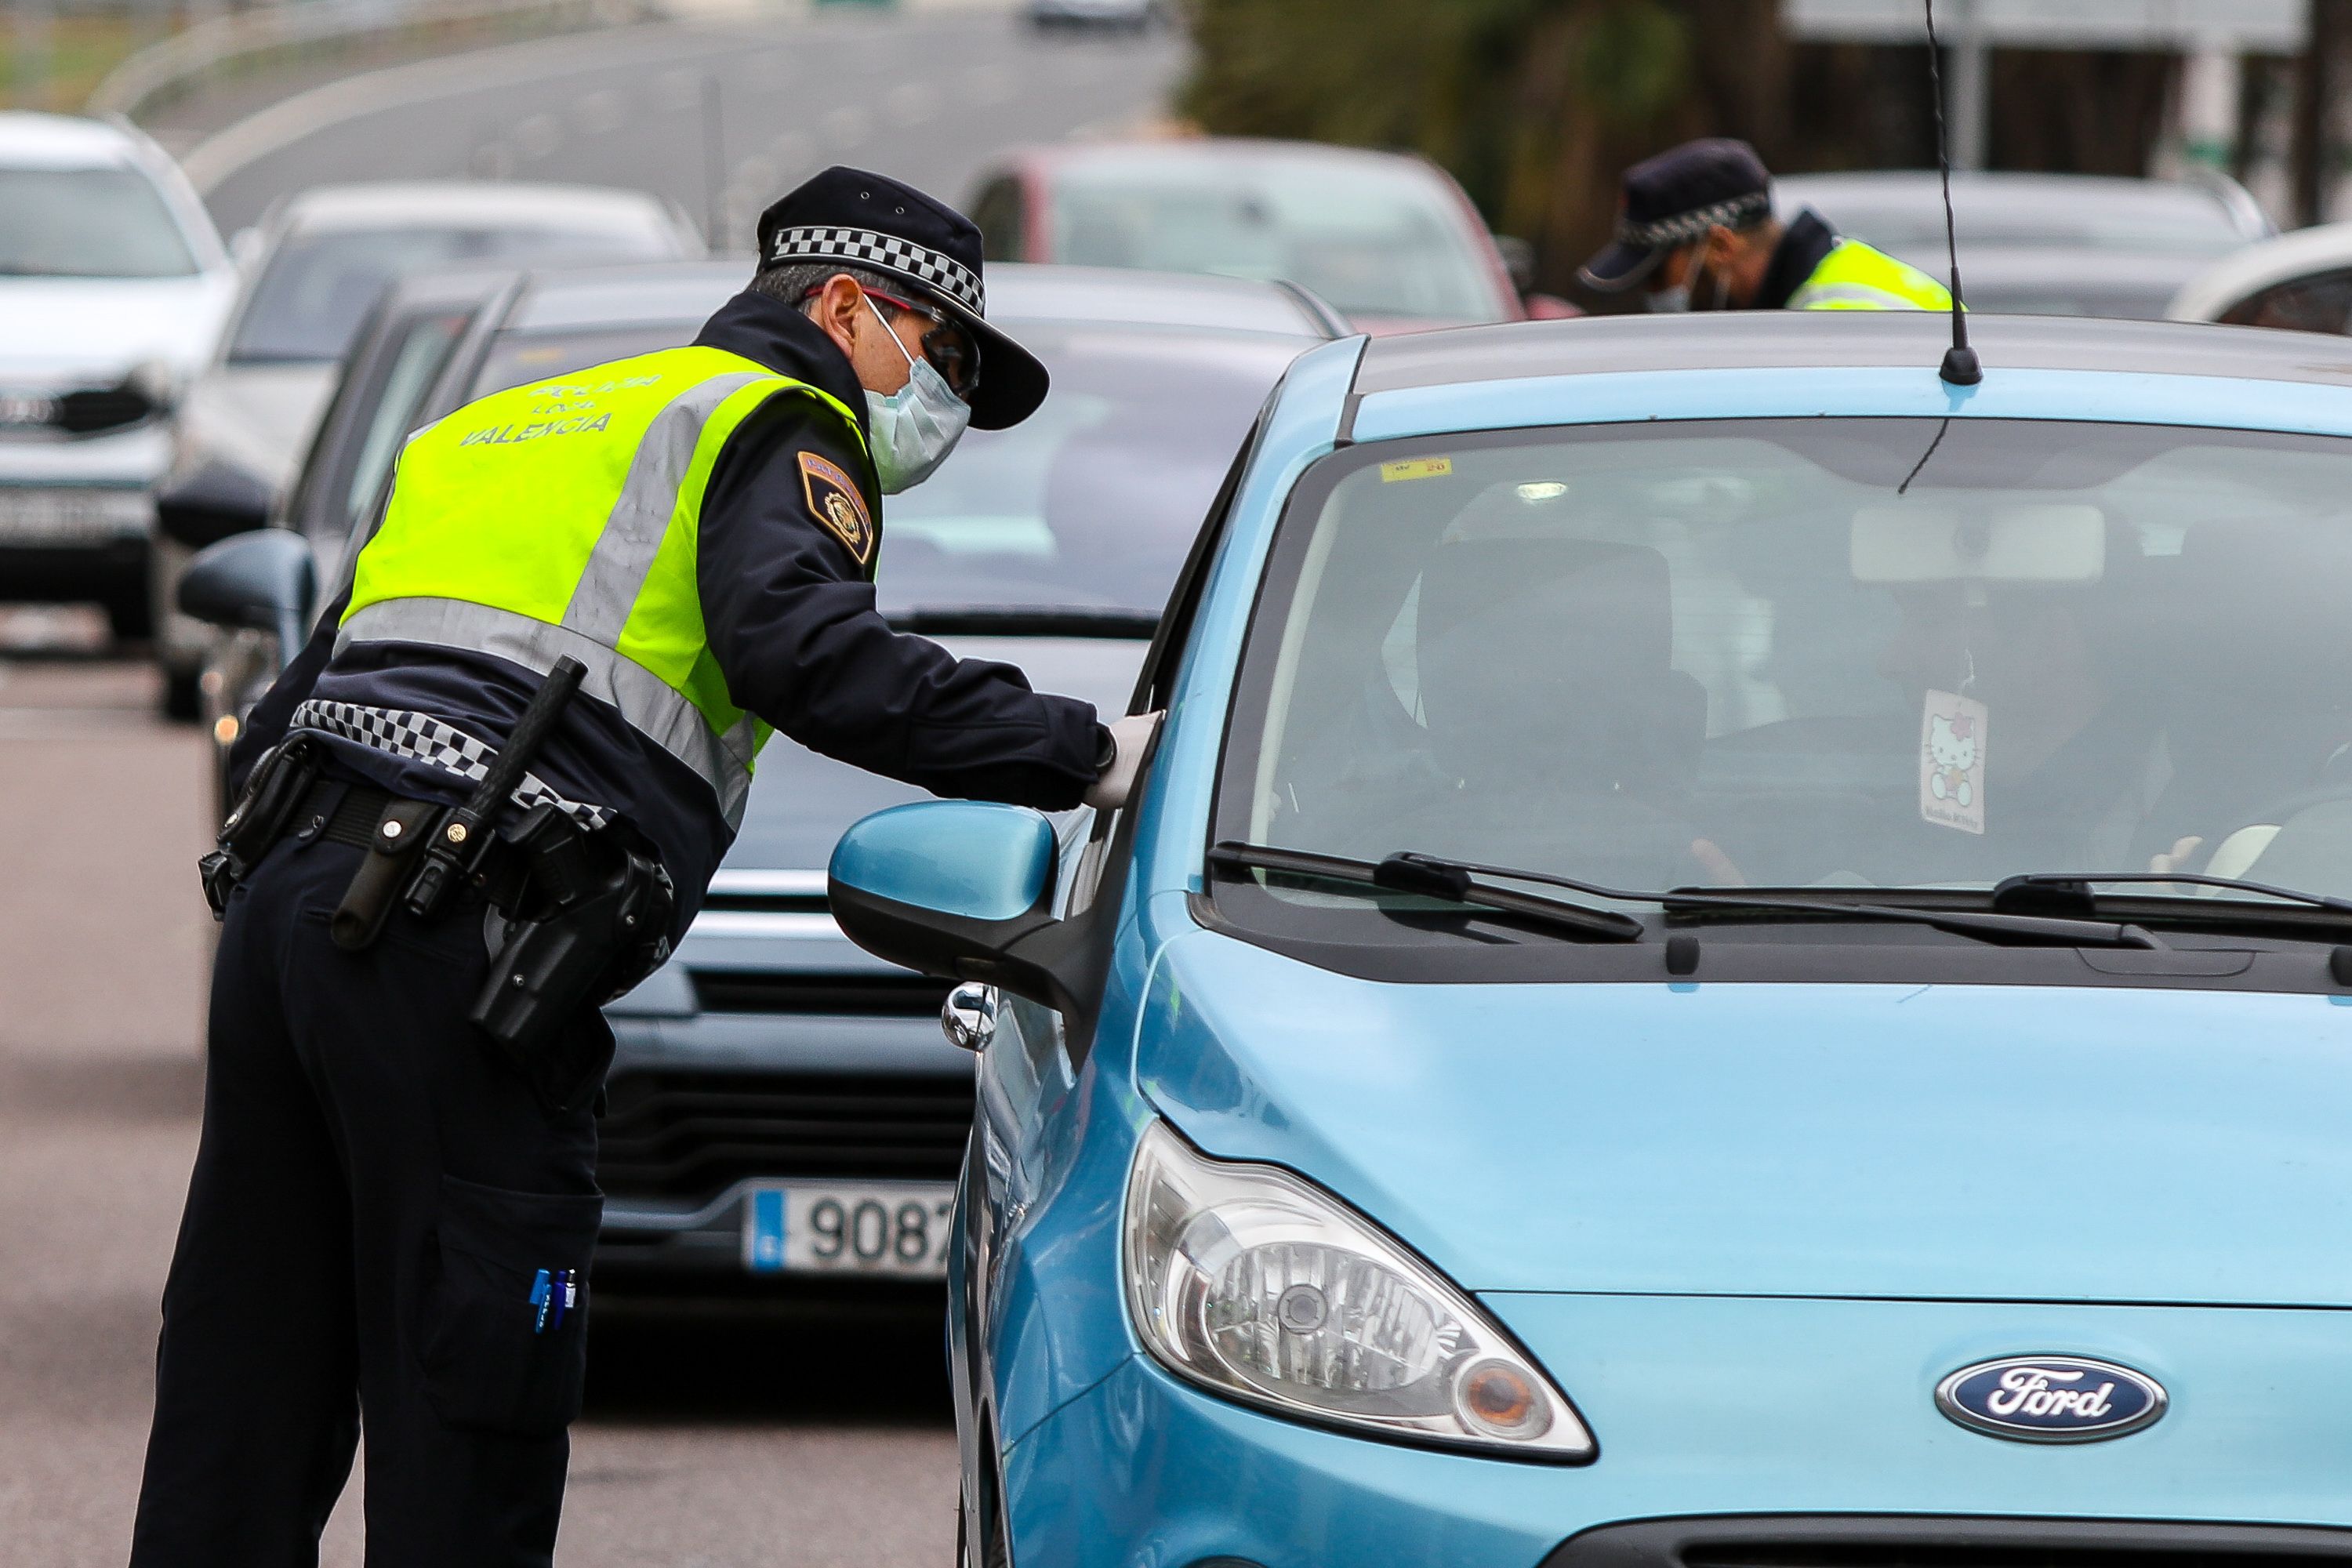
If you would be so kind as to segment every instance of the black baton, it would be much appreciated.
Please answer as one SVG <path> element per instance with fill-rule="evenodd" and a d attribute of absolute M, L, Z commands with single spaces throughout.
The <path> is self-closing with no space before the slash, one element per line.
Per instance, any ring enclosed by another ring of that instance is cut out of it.
<path fill-rule="evenodd" d="M 423 860 L 406 895 L 405 907 L 419 919 L 433 919 L 462 879 L 471 876 L 491 842 L 496 815 L 521 781 L 530 761 L 584 678 L 587 669 L 580 660 L 562 656 L 524 710 L 467 803 L 445 811 L 424 848 Z"/>

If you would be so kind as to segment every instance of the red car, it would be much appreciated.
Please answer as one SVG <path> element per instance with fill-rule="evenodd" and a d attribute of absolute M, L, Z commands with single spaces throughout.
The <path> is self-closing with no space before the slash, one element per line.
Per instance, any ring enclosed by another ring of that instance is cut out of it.
<path fill-rule="evenodd" d="M 1209 138 L 1190 140 L 1062 144 L 1017 151 L 981 180 L 966 209 L 982 227 L 987 258 L 1199 272 L 1291 281 L 1314 291 L 1364 330 L 1379 335 L 1439 326 L 1576 314 L 1563 300 L 1524 292 L 1532 260 L 1524 243 L 1492 236 L 1462 189 L 1447 174 L 1420 158 L 1307 142 Z"/>

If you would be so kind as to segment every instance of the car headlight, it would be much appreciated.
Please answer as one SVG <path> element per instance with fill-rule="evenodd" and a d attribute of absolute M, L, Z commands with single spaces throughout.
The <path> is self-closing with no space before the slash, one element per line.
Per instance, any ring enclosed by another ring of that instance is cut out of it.
<path fill-rule="evenodd" d="M 1563 1461 L 1591 1458 L 1595 1443 L 1568 1400 L 1483 1310 L 1423 1260 L 1330 1194 L 1277 1166 L 1209 1160 L 1157 1121 L 1143 1135 L 1126 1194 L 1124 1268 L 1131 1312 L 1146 1348 L 1168 1369 L 1218 1393 L 1280 1412 L 1406 1440 Z"/>

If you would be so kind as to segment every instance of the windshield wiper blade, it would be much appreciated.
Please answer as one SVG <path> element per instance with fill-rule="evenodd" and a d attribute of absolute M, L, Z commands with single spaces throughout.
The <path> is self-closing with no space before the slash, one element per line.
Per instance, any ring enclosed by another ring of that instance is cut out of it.
<path fill-rule="evenodd" d="M 1716 910 L 1732 914 L 1780 912 L 1916 924 L 1983 941 L 2025 941 L 2056 945 L 2162 949 L 2168 945 L 2143 927 L 2127 923 L 2053 916 L 1941 909 L 1881 902 L 1856 902 L 1736 890 L 1675 889 L 1662 892 L 1622 889 L 1558 875 L 1407 852 L 1393 856 L 1382 865 L 1402 862 L 1429 870 L 1522 880 L 1619 901 L 1654 902 L 1670 912 Z"/>
<path fill-rule="evenodd" d="M 1212 867 L 1265 870 L 1300 878 L 1318 879 L 1437 899 L 1443 901 L 1519 917 L 1561 933 L 1594 940 L 1629 942 L 1643 939 L 1647 930 L 1640 920 L 1620 912 L 1596 910 L 1479 883 L 1466 871 L 1418 857 L 1394 856 L 1379 862 L 1308 851 L 1284 849 L 1228 840 L 1212 847 L 1206 859 Z"/>
<path fill-rule="evenodd" d="M 2175 884 L 2213 888 L 2266 897 L 2298 905 L 2352 916 L 2352 900 L 2241 879 L 2193 873 L 2148 871 L 2118 873 L 2027 873 L 2006 878 L 1992 889 L 1993 902 L 1999 908 L 2005 897 L 2015 902 L 2011 889 L 2046 889 L 2062 897 L 2078 891 L 2085 900 L 2096 900 L 2092 889 L 2097 884 Z"/>

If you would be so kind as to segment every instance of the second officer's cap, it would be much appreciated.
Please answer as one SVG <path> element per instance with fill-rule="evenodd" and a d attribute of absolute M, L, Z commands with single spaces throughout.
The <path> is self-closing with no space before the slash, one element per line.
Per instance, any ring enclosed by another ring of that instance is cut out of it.
<path fill-rule="evenodd" d="M 1049 377 L 1043 364 L 1018 342 L 986 321 L 981 232 L 966 216 L 899 181 L 844 165 L 816 174 L 769 207 L 759 221 L 760 268 L 830 264 L 879 274 L 905 287 L 910 298 L 944 314 L 971 334 L 979 349 L 979 381 L 971 399 L 973 427 L 991 430 L 1015 425 L 1035 411 L 1047 393 Z"/>
<path fill-rule="evenodd" d="M 1739 228 L 1770 214 L 1770 174 L 1752 147 L 1745 142 L 1727 138 L 1710 138 L 1685 142 L 1633 166 L 1624 173 L 1615 241 L 1580 268 L 1579 279 L 1587 287 L 1604 293 L 1620 292 L 1644 279 L 1668 253 L 1704 236 L 1717 224 Z"/>

